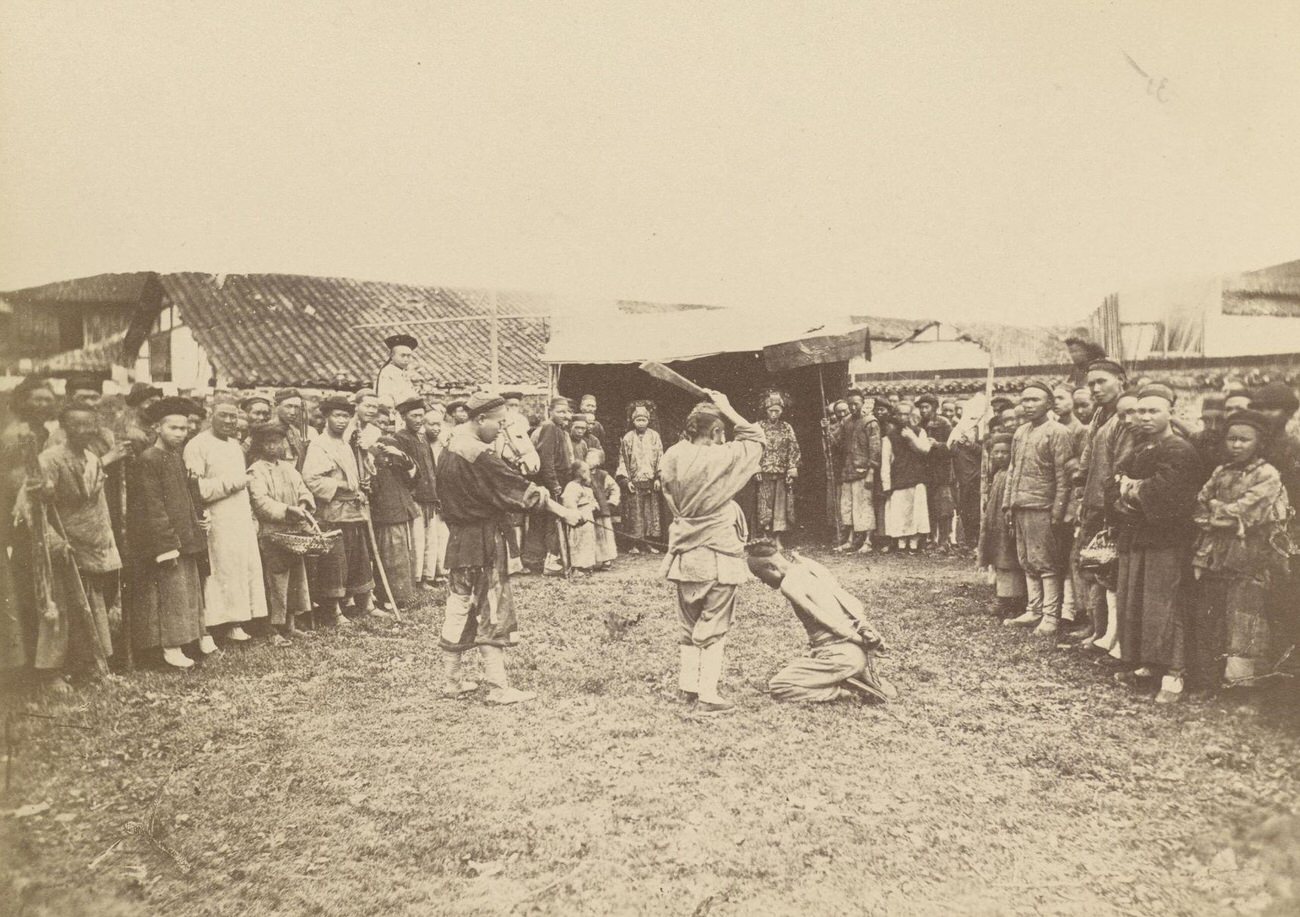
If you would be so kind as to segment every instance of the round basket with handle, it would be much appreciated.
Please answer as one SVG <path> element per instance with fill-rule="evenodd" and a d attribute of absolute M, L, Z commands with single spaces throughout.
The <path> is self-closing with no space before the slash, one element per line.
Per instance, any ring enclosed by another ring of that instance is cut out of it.
<path fill-rule="evenodd" d="M 291 554 L 302 556 L 322 556 L 331 552 L 343 532 L 337 530 L 322 531 L 314 518 L 309 515 L 308 520 L 312 531 L 304 532 L 276 532 L 264 533 L 263 537 L 270 544 Z"/>

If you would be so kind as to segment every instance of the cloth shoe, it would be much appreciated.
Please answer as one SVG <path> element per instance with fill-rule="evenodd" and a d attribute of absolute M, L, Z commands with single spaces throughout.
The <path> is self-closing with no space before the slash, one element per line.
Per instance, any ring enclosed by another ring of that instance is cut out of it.
<path fill-rule="evenodd" d="M 1184 699 L 1185 687 L 1183 676 L 1179 674 L 1167 674 L 1162 678 L 1160 690 L 1155 699 L 1156 703 L 1166 704 L 1178 702 Z"/>
<path fill-rule="evenodd" d="M 226 635 L 227 639 L 234 642 L 245 642 L 251 639 L 250 635 L 239 625 L 235 625 L 229 629 Z"/>
<path fill-rule="evenodd" d="M 461 652 L 457 651 L 444 650 L 444 674 L 443 697 L 458 697 L 478 690 L 478 683 L 463 678 L 463 660 Z"/>
<path fill-rule="evenodd" d="M 210 635 L 205 633 L 200 639 L 199 644 L 199 650 L 204 655 L 210 655 L 219 651 L 214 639 Z"/>
<path fill-rule="evenodd" d="M 1026 575 L 1027 598 L 1025 612 L 1015 618 L 1006 620 L 1002 623 L 1007 626 L 1025 626 L 1036 625 L 1041 619 L 1043 612 L 1043 580 L 1033 575 Z"/>
<path fill-rule="evenodd" d="M 186 669 L 194 666 L 195 662 L 185 655 L 180 647 L 167 647 L 163 649 L 163 659 L 166 664 L 175 668 L 182 669 Z"/>
<path fill-rule="evenodd" d="M 534 699 L 537 695 L 532 692 L 525 692 L 509 687 L 505 663 L 505 651 L 500 647 L 484 645 L 479 648 L 482 655 L 485 678 L 490 687 L 487 697 L 489 703 L 502 705 L 518 703 Z"/>
<path fill-rule="evenodd" d="M 1056 618 L 1044 614 L 1032 633 L 1037 636 L 1055 636 L 1058 632 L 1060 626 Z"/>

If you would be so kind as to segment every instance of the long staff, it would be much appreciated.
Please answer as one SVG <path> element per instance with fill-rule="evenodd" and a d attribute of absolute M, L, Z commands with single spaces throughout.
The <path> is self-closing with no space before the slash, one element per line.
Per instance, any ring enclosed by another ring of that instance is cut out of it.
<path fill-rule="evenodd" d="M 822 429 L 821 440 L 826 468 L 827 494 L 827 506 L 835 527 L 837 545 L 843 543 L 842 520 L 838 507 L 838 475 L 833 466 L 829 429 L 830 412 L 827 402 L 824 380 L 824 366 L 818 365 L 818 374 L 823 415 L 828 425 Z"/>
<path fill-rule="evenodd" d="M 133 633 L 132 624 L 134 616 L 131 607 L 135 600 L 134 582 L 137 572 L 128 537 L 128 496 L 134 471 L 135 451 L 134 445 L 128 454 L 119 464 L 121 468 L 121 485 L 120 538 L 119 551 L 123 559 L 123 565 L 119 575 L 119 601 L 121 612 L 119 631 L 123 644 L 125 669 L 134 671 Z"/>
<path fill-rule="evenodd" d="M 394 619 L 400 624 L 404 623 L 379 552 L 377 539 L 369 511 L 365 515 L 365 522 L 369 545 L 375 566 L 379 573 L 380 580 L 388 600 L 392 606 Z M 358 472 L 360 476 L 364 460 L 364 456 L 359 446 L 353 446 L 354 456 L 358 465 Z"/>

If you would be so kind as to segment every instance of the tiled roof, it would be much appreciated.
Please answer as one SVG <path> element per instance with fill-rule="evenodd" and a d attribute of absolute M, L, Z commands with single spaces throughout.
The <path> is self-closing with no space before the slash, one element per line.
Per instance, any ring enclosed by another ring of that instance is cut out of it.
<path fill-rule="evenodd" d="M 123 330 L 92 345 L 56 354 L 49 357 L 33 361 L 33 368 L 35 372 L 56 374 L 74 372 L 105 372 L 114 365 L 122 363 L 122 344 L 127 332 Z"/>
<path fill-rule="evenodd" d="M 165 304 L 178 306 L 183 324 L 189 327 L 223 380 L 234 386 L 331 384 L 340 373 L 351 384 L 371 385 L 388 354 L 381 339 L 396 332 L 411 333 L 420 341 L 412 371 L 437 387 L 458 388 L 489 382 L 489 323 L 480 319 L 460 322 L 442 320 L 486 314 L 490 309 L 492 292 L 279 274 L 222 275 L 181 273 L 161 275 Z M 539 386 L 548 378 L 540 357 L 546 341 L 551 303 L 545 298 L 522 293 L 498 293 L 500 383 Z"/>
<path fill-rule="evenodd" d="M 54 305 L 102 305 L 106 304 L 133 305 L 142 301 L 151 278 L 157 276 L 150 272 L 101 274 L 82 278 L 58 281 L 44 285 L 7 292 L 4 296 L 16 301 Z"/>

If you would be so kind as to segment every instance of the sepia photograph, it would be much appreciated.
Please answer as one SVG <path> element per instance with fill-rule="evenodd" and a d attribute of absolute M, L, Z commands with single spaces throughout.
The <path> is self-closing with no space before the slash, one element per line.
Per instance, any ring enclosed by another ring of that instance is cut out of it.
<path fill-rule="evenodd" d="M 0 917 L 1289 917 L 1300 910 L 1300 8 L 1294 0 L 716 0 L 426 0 L 0 0 Z"/>

